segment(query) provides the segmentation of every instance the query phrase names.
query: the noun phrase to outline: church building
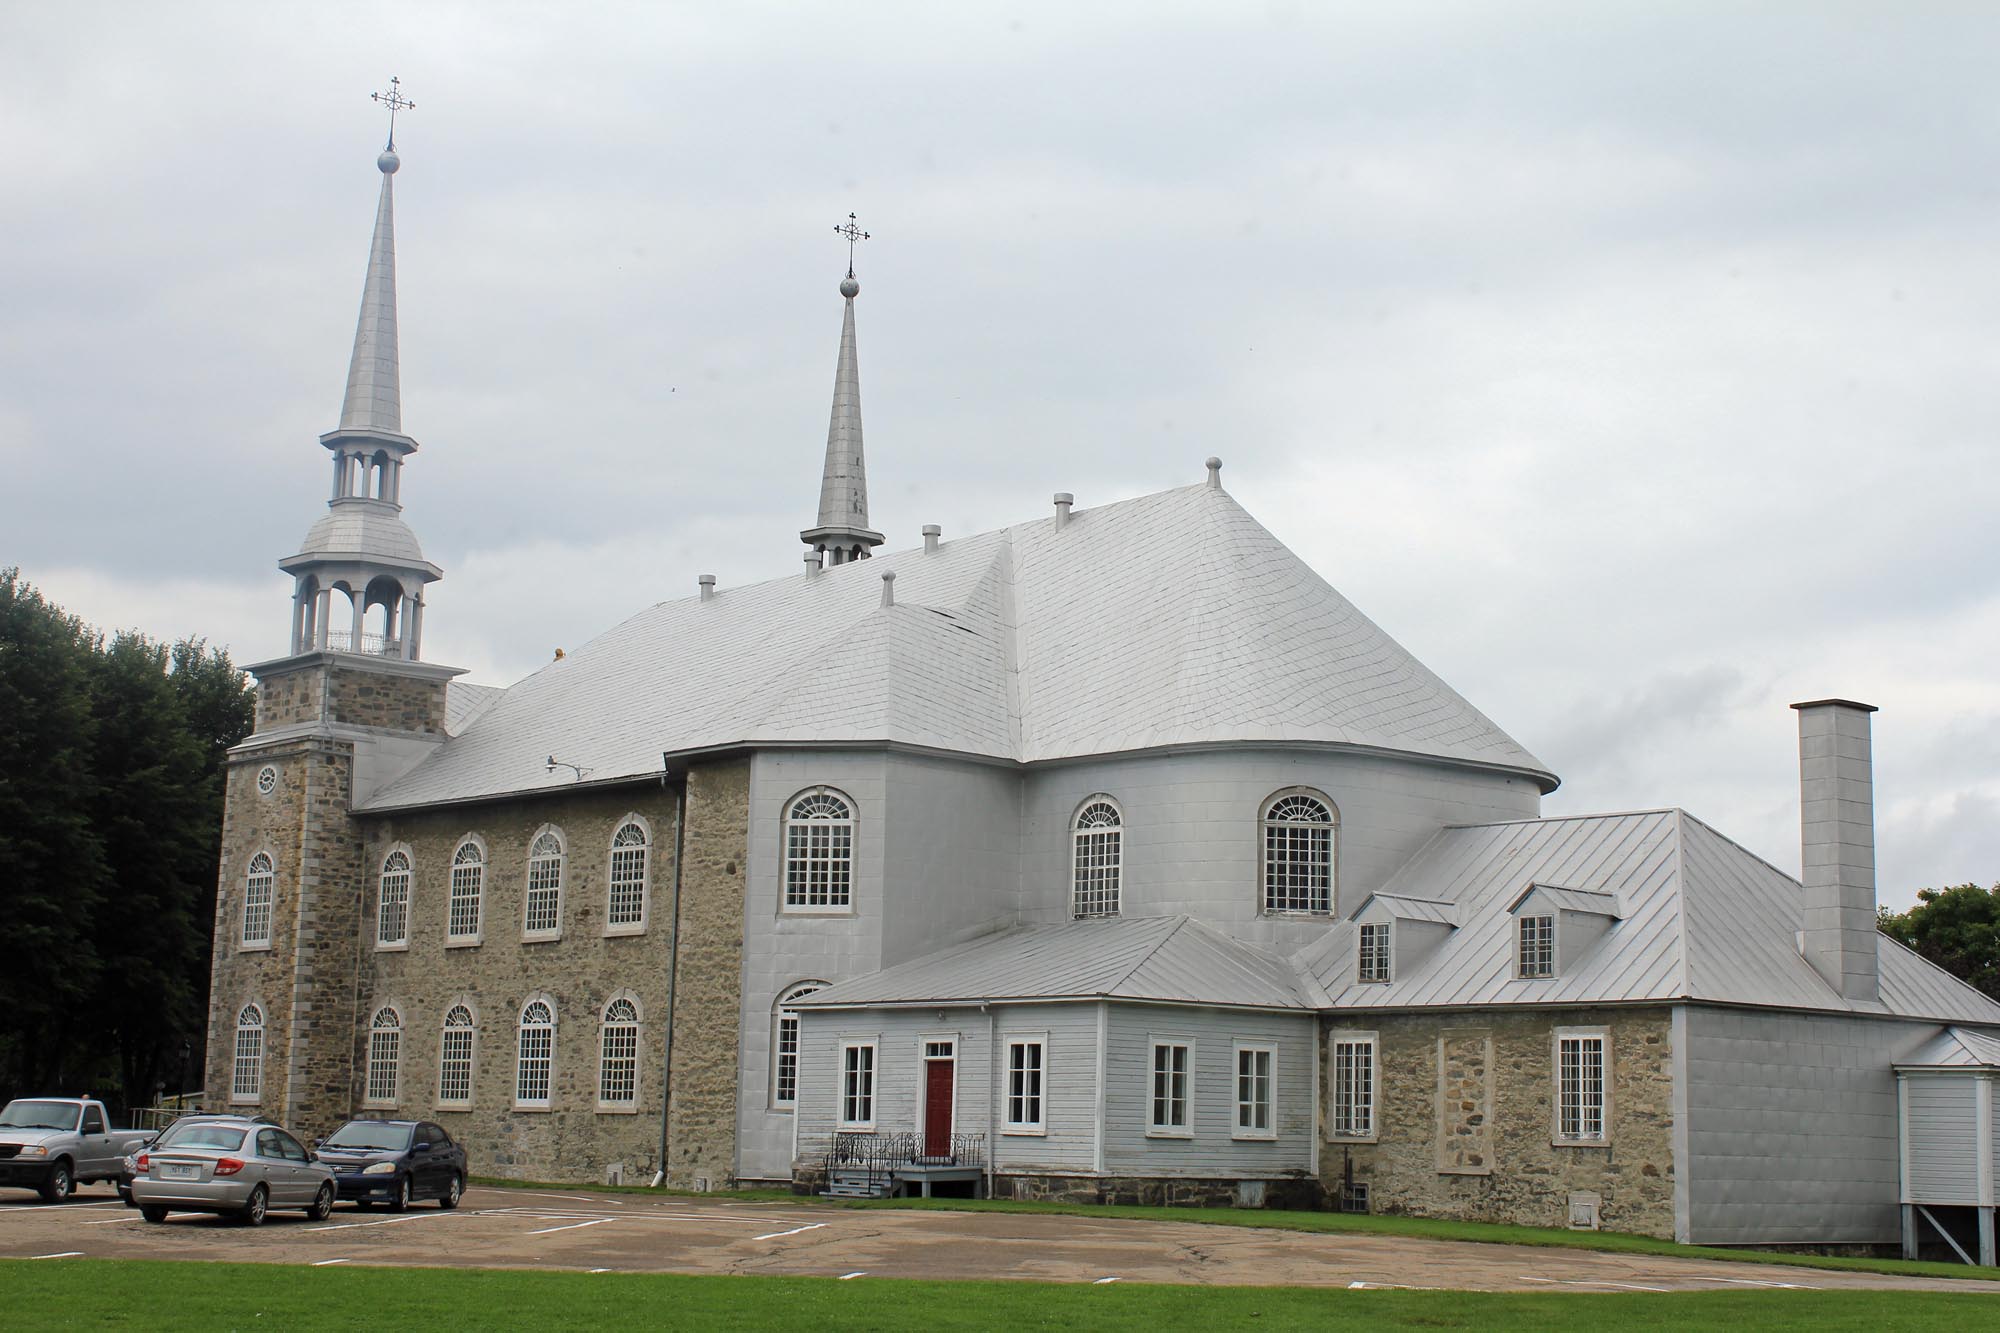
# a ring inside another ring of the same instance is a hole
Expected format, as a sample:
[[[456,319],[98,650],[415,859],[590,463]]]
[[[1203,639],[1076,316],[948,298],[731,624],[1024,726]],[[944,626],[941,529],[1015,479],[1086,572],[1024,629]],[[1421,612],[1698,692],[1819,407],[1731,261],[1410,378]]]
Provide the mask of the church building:
[[[821,496],[797,575],[739,588],[701,578],[504,690],[471,685],[422,653],[428,589],[442,577],[407,523],[395,276],[391,142],[339,425],[319,439],[331,461],[328,507],[281,567],[296,580],[284,655],[257,664],[256,731],[230,754],[207,1056],[209,1099],[320,1135],[351,1115],[434,1119],[465,1143],[476,1173],[551,1181],[977,1192],[1009,1197],[1320,1206],[1548,1225],[1598,1226],[1702,1243],[1907,1243],[1958,1207],[1991,1250],[2000,1006],[1875,931],[1870,706],[1834,698],[1800,704],[1803,882],[1677,808],[1544,818],[1555,774],[1357,610],[1233,499],[1213,457],[1180,488],[1090,508],[1057,493],[1051,510],[998,530],[894,546],[869,524],[852,265],[847,272]],[[1923,1171],[1986,1136],[1962,1170]],[[1913,1149],[1926,1115],[1950,1132]]]

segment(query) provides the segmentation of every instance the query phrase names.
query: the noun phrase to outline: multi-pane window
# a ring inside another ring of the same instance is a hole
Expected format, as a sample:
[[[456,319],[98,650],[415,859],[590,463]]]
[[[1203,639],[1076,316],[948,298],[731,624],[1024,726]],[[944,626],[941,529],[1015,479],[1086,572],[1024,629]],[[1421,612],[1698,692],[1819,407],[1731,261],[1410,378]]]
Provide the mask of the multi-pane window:
[[[613,837],[609,858],[609,898],[606,920],[607,928],[636,929],[645,925],[649,856],[649,840],[645,827],[636,820],[628,820],[620,826]]]
[[[603,1107],[623,1108],[636,1106],[639,1026],[639,1013],[634,1001],[619,997],[608,1005],[603,1014],[598,1102]]]
[[[1270,913],[1328,914],[1332,911],[1335,823],[1330,805],[1303,792],[1279,796],[1270,802],[1263,821],[1264,861],[1264,911]]]
[[[799,1000],[823,988],[823,982],[809,982],[795,986],[781,996],[776,1007],[773,1043],[774,1060],[773,1065],[772,1100],[774,1108],[785,1109],[795,1107],[797,1098],[800,1031],[800,1017],[790,1006]]]
[[[1335,1034],[1331,1044],[1331,1080],[1328,1131],[1330,1136],[1340,1138],[1372,1138],[1375,1132],[1375,1039],[1373,1035],[1351,1035]]]
[[[1551,914],[1519,917],[1517,924],[1518,952],[1518,976],[1522,978],[1549,978],[1555,975],[1555,919]]]
[[[411,862],[407,853],[396,849],[384,859],[381,873],[378,906],[378,946],[403,945],[407,943],[412,872]]]
[[[1357,979],[1363,982],[1388,982],[1391,978],[1390,923],[1363,923],[1359,929]]]
[[[370,1025],[366,1071],[365,1101],[377,1105],[395,1105],[398,1091],[402,1021],[394,1007],[385,1006],[375,1013]]]
[[[1188,1082],[1191,1063],[1191,1046],[1183,1042],[1157,1041],[1152,1044],[1150,1132],[1185,1135],[1191,1128],[1188,1101]]]
[[[1122,850],[1122,819],[1117,807],[1106,799],[1092,799],[1077,813],[1073,830],[1073,915],[1080,918],[1118,915],[1120,908],[1120,885]]]
[[[266,853],[260,852],[252,857],[247,871],[241,941],[244,946],[262,947],[271,944],[275,874],[272,858]]]
[[[874,1125],[875,1043],[845,1043],[842,1048],[842,1080],[840,1110],[841,1128],[872,1129]]]
[[[1040,1039],[1016,1039],[1008,1042],[1005,1129],[1014,1132],[1042,1132],[1045,1127],[1043,1101],[1045,1042]]]
[[[1574,1142],[1602,1142],[1606,1136],[1605,1036],[1601,1033],[1581,1034],[1557,1033],[1557,1139]]]
[[[258,1005],[252,1003],[244,1006],[239,1013],[236,1026],[232,1069],[231,1102],[254,1103],[260,1100],[264,1045],[264,1016]]]
[[[460,1004],[450,1007],[445,1017],[441,1037],[438,1094],[439,1104],[445,1106],[467,1106],[471,1103],[474,1036],[474,1018],[468,1006]]]
[[[1238,1138],[1275,1138],[1273,1114],[1273,1079],[1274,1049],[1267,1046],[1243,1046],[1236,1049],[1235,1101],[1236,1105],[1234,1136]]]
[[[481,936],[482,923],[485,850],[478,840],[468,838],[458,846],[453,855],[450,876],[448,912],[448,940],[476,940]]]
[[[552,1006],[544,1000],[533,1000],[523,1007],[519,1025],[515,1104],[520,1107],[544,1108],[550,1105],[554,1030],[555,1020]]]
[[[529,855],[525,899],[524,933],[529,936],[553,937],[560,932],[564,860],[564,845],[561,836],[553,830],[543,830],[532,841]]]
[[[839,796],[822,788],[798,797],[789,808],[786,820],[786,907],[800,909],[841,909],[850,906],[854,823],[851,807]]]

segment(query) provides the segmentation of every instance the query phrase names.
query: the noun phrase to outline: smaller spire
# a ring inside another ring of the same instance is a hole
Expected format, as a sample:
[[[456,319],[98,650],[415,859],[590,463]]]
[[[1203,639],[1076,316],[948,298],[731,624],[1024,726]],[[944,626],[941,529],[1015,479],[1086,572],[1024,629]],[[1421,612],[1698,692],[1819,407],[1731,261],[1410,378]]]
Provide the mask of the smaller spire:
[[[395,278],[393,178],[401,163],[394,149],[394,117],[399,110],[411,109],[415,104],[400,95],[400,80],[392,77],[390,91],[370,94],[391,113],[388,146],[378,157],[377,166],[383,177],[360,310],[340,421],[341,430],[370,430],[401,434],[399,353]]]
[[[844,312],[816,526],[803,531],[800,539],[837,565],[864,558],[884,540],[881,533],[870,530],[859,384],[854,301],[860,289],[853,270],[853,250],[858,241],[869,239],[869,233],[860,228],[853,213],[833,230],[849,242],[849,266],[839,288],[844,300]]]

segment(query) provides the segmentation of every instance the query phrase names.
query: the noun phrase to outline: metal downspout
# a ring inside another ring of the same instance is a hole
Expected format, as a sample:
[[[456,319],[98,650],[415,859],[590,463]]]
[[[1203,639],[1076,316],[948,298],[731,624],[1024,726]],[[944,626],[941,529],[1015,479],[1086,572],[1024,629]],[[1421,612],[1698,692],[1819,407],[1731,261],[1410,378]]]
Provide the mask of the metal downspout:
[[[656,1174],[651,1184],[658,1188],[664,1181],[667,1173],[669,1142],[669,1120],[671,1105],[671,1065],[677,992],[677,969],[680,940],[680,914],[683,857],[687,811],[687,781],[684,775],[680,780],[676,819],[667,1005],[663,1043],[662,1112]],[[670,774],[663,776],[663,783],[673,780]]]
[[[997,1016],[989,1004],[982,1004],[989,1021],[989,1060],[988,1081],[989,1085],[987,1149],[985,1156],[985,1197],[990,1200],[993,1196],[995,1161],[1000,1140],[997,1131],[997,1110],[1000,1093],[1000,1063],[997,1045]]]

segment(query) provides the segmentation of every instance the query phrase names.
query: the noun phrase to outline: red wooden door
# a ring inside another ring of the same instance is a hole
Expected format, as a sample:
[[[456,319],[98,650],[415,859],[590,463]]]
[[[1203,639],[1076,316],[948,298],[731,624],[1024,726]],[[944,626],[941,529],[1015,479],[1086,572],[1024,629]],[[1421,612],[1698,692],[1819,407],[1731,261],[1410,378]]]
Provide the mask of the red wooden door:
[[[950,1140],[953,1112],[954,1061],[949,1060],[928,1060],[926,1064],[926,1079],[924,1153],[927,1157],[949,1157],[951,1150]]]

